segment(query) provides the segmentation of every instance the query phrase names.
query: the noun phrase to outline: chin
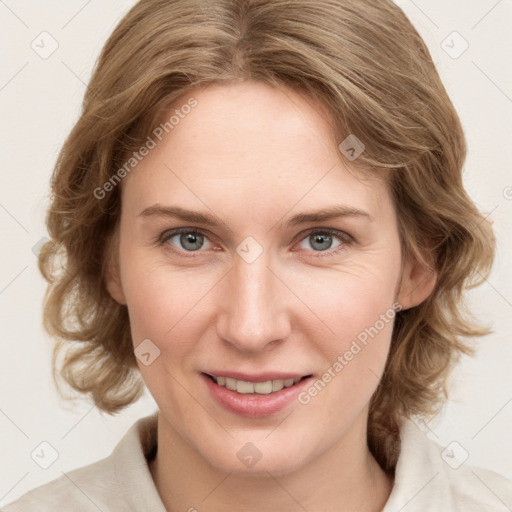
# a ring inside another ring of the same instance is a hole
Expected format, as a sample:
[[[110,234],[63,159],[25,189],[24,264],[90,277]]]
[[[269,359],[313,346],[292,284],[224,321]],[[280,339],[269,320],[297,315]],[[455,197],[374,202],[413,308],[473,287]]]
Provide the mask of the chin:
[[[283,442],[280,447],[270,446],[266,442],[267,447],[263,446],[258,447],[258,442],[253,443],[246,441],[240,443],[233,443],[226,451],[206,454],[202,454],[209,464],[218,470],[238,476],[268,477],[269,473],[274,476],[285,475],[293,472],[301,468],[307,461],[308,457],[304,456],[306,449],[300,447],[295,443],[287,443]]]

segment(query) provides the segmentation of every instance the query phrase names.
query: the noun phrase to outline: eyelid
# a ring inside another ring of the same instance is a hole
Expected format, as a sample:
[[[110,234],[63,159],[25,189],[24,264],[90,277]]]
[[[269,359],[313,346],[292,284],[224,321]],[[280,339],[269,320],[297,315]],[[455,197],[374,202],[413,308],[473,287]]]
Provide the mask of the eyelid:
[[[353,237],[344,231],[332,228],[324,228],[320,227],[320,228],[313,227],[301,232],[293,239],[292,243],[299,242],[314,233],[320,233],[324,234],[326,233],[330,235],[338,237],[341,241],[348,242],[353,241]]]
[[[159,242],[163,242],[169,239],[178,234],[187,233],[195,233],[200,234],[210,239],[210,234],[200,228],[186,227],[179,228],[173,228],[165,230],[158,235],[157,240]]]

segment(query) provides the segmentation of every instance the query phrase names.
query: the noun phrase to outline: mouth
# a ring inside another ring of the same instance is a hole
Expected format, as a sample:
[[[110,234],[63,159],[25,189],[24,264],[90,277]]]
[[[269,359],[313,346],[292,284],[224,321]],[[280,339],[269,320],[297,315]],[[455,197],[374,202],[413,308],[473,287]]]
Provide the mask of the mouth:
[[[291,374],[271,374],[251,375],[234,372],[227,374],[221,372],[213,374],[201,372],[201,376],[210,395],[217,404],[227,411],[236,415],[251,418],[257,418],[268,417],[281,411],[296,402],[298,396],[312,378],[312,374],[305,375]]]
[[[205,375],[218,385],[232,391],[234,391],[240,394],[251,395],[267,395],[279,392],[280,391],[285,388],[289,388],[312,376],[313,375],[307,375],[300,377],[295,377],[283,379],[270,379],[262,381],[256,378],[253,380],[244,380],[222,375],[217,376],[204,373]]]

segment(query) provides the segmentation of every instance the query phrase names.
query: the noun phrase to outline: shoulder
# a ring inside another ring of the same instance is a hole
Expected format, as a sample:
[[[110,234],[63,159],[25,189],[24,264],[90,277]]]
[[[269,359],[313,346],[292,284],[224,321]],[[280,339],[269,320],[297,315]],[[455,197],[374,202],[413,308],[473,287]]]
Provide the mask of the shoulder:
[[[100,510],[104,512],[126,512],[135,510],[151,510],[160,511],[162,506],[150,473],[147,458],[156,448],[156,436],[157,416],[155,414],[138,420],[127,432],[109,456],[92,464],[62,474],[62,476],[48,483],[31,490],[12,503],[2,508],[2,512],[46,512],[71,509],[75,512],[87,512]],[[142,502],[145,507],[138,508]]]
[[[102,497],[106,491],[111,492],[116,489],[115,472],[111,458],[106,458],[84,467],[73,470],[50,482],[30,490],[17,500],[3,508],[2,512],[22,512],[59,510],[62,506],[72,506],[75,512],[81,512],[102,509],[104,505]]]
[[[440,477],[445,480],[447,489],[447,494],[451,499],[454,511],[467,512],[486,512],[490,511],[501,512],[510,512],[512,505],[512,483],[503,476],[493,471],[477,467],[469,466],[462,466],[456,470],[447,470],[443,473],[439,473]]]
[[[400,432],[401,442],[401,451],[396,468],[394,487],[383,512],[394,512],[406,507],[407,512],[422,512],[443,510],[445,512],[500,512],[510,511],[512,506],[512,482],[495,472],[465,464],[467,454],[459,444],[452,443],[446,447],[442,447],[432,440],[410,419],[404,419]]]

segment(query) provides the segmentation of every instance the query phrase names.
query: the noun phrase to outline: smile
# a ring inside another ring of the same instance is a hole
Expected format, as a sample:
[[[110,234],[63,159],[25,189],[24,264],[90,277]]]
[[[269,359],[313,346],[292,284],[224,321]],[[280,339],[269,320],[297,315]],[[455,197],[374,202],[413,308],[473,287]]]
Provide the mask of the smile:
[[[220,372],[216,376],[208,373],[202,373],[202,378],[213,400],[224,409],[236,415],[255,418],[268,416],[275,414],[296,402],[297,397],[311,379],[313,375],[300,376],[296,374],[264,374],[256,376],[232,372],[228,375],[224,375]]]
[[[292,386],[300,381],[302,377],[297,378],[269,380],[261,382],[254,382],[234,379],[229,377],[221,376],[216,377],[212,376],[211,377],[218,385],[241,394],[270,394]]]

